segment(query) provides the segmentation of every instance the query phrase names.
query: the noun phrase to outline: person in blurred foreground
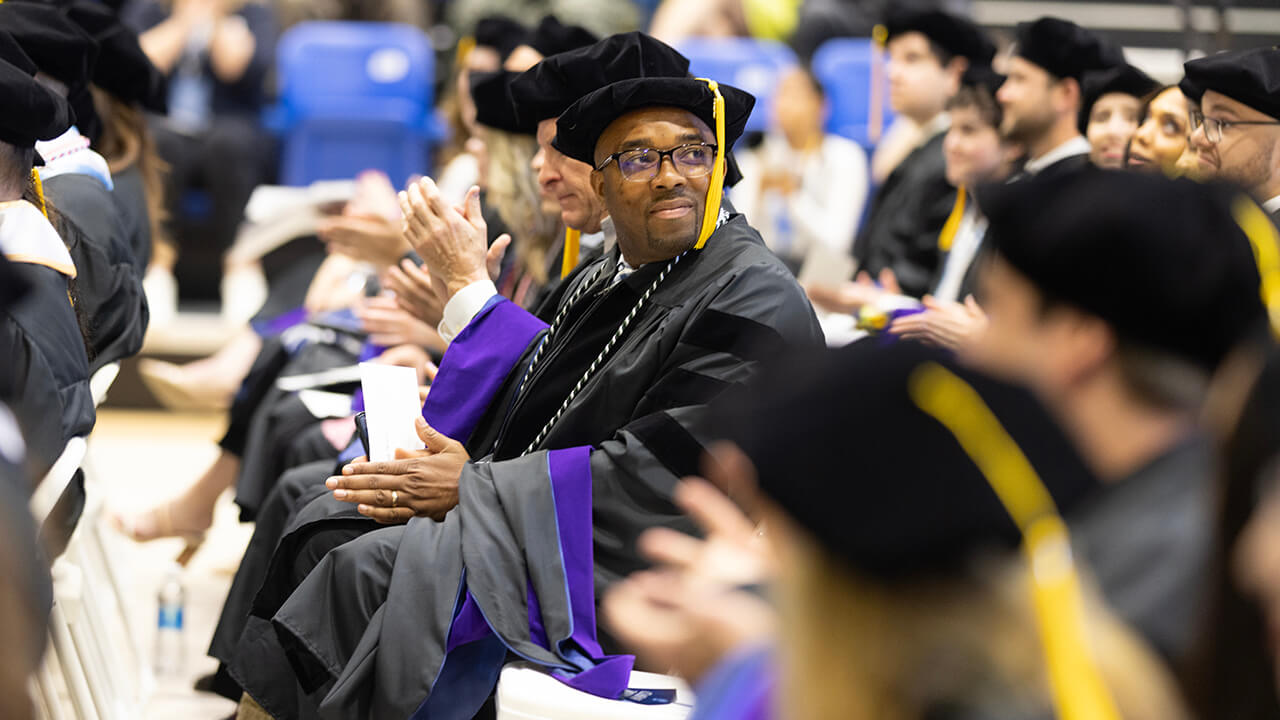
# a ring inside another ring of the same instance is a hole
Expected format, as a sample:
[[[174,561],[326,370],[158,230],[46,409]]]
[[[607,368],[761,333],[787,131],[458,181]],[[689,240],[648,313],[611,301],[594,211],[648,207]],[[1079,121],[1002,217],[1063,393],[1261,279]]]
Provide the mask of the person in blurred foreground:
[[[1212,377],[1228,359],[1266,336],[1267,313],[1261,301],[1253,248],[1275,255],[1274,240],[1257,232],[1271,227],[1262,211],[1239,190],[1150,174],[1097,170],[991,188],[982,197],[991,225],[986,238],[994,254],[981,279],[988,327],[964,352],[971,360],[998,375],[1024,382],[1037,392],[1071,435],[1103,483],[1103,491],[1066,514],[1077,556],[1093,573],[1108,604],[1170,662],[1185,660],[1200,607],[1210,540],[1211,452],[1198,421]]]
[[[1280,645],[1280,523],[1280,493],[1278,489],[1280,450],[1280,353],[1273,347],[1251,381],[1245,404],[1227,438],[1216,500],[1217,526],[1208,586],[1210,595],[1194,655],[1184,675],[1187,697],[1199,717],[1225,717],[1252,720],[1280,717],[1280,677],[1277,673]]]
[[[757,551],[773,567],[776,637],[774,653],[739,646],[715,666],[697,665],[709,648],[721,648],[722,630],[751,621],[752,590],[723,589],[735,572],[751,573],[739,532],[726,531],[732,513],[703,498],[697,503],[720,518],[718,532],[707,536],[701,565],[666,586],[656,570],[617,586],[605,602],[608,620],[643,658],[672,631],[671,615],[693,623],[693,633],[677,658],[676,668],[699,671],[695,720],[786,717],[794,720],[1071,717],[1186,718],[1169,675],[1143,642],[1107,612],[1062,549],[1068,538],[1060,513],[1067,513],[1100,489],[1063,434],[1030,393],[962,368],[945,353],[909,341],[886,347],[864,342],[819,355],[793,357],[762,377],[758,386],[723,409],[721,429],[734,441],[715,447],[709,475],[752,510],[765,546]],[[676,545],[652,532],[643,540],[675,557]],[[689,500],[711,488],[688,480],[681,493]],[[715,601],[684,615],[689,597]]]

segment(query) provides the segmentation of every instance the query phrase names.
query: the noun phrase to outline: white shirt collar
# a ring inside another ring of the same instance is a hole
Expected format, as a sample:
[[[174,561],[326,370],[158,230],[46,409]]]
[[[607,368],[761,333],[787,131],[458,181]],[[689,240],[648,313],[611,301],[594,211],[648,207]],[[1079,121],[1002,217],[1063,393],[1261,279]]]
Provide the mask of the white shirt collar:
[[[55,229],[37,207],[23,200],[0,203],[0,251],[12,262],[44,265],[72,278],[76,277],[76,268],[64,242]]]
[[[601,223],[604,247],[603,248],[605,253],[610,253],[616,244],[616,230],[613,222],[611,216],[606,216]]]
[[[1025,172],[1033,175],[1038,173],[1047,167],[1061,160],[1080,155],[1088,155],[1091,151],[1091,144],[1082,136],[1078,135],[1061,144],[1039,157],[1027,161],[1024,167]]]
[[[1269,214],[1274,214],[1280,211],[1280,196],[1276,196],[1262,203],[1262,208]]]
[[[942,111],[930,121],[921,127],[921,146],[937,135],[948,130],[950,126],[950,118],[948,113]]]
[[[71,174],[87,175],[96,179],[109,191],[115,189],[107,161],[101,155],[90,149],[90,140],[83,135],[73,126],[59,137],[48,141],[38,141],[34,146],[46,164],[38,170],[43,181],[60,175]]]

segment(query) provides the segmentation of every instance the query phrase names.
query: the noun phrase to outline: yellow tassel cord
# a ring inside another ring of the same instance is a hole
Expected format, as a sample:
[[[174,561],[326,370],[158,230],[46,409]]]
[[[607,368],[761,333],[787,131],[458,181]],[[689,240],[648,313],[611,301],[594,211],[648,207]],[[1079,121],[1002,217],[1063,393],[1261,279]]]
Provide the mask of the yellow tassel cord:
[[[713,110],[716,144],[717,148],[709,187],[707,193],[702,226],[694,249],[701,250],[716,228],[720,213],[724,182],[726,146],[725,131],[725,101],[720,92],[716,81],[704,78],[697,79],[706,83],[714,96]]]
[[[870,95],[868,109],[868,122],[867,131],[868,141],[873,144],[879,141],[884,128],[884,66],[883,55],[888,36],[887,26],[877,24],[872,30],[872,51],[871,64]]]
[[[1260,278],[1260,295],[1268,314],[1273,335],[1280,339],[1280,234],[1273,223],[1251,199],[1242,196],[1236,202],[1233,208],[1233,216],[1251,244]]]
[[[476,42],[474,36],[467,35],[460,38],[457,44],[455,56],[455,68],[462,68],[469,56],[476,46]]]
[[[966,209],[966,189],[963,185],[957,188],[956,200],[952,210],[939,235],[938,246],[942,252],[949,252],[951,249]]]
[[[34,189],[39,205],[39,209],[47,220],[49,216],[41,178],[37,168],[32,168],[31,175]]]
[[[580,231],[572,228],[566,228],[563,252],[561,275],[562,278],[567,277],[576,266],[579,260],[580,252]]]
[[[1023,535],[1023,551],[1028,563],[1033,601],[1055,706],[1061,720],[1119,720],[1120,715],[1088,648],[1078,575],[1072,561],[1067,531],[1049,494],[1031,464],[975,390],[968,383],[936,363],[926,363],[913,372],[908,388],[914,403],[948,429],[984,475]]]
[[[49,215],[41,178],[37,168],[32,168],[31,173],[31,177],[39,208],[44,217],[48,219]],[[75,301],[68,285],[67,294],[67,298],[70,305],[75,308]],[[0,0],[0,4],[4,1]]]

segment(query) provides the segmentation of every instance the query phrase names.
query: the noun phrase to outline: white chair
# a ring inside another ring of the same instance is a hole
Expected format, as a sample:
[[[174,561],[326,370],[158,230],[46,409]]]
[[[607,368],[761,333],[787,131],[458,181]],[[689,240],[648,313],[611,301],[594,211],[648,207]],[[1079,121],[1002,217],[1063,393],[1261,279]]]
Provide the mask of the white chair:
[[[123,633],[136,662],[142,662],[132,644],[127,619],[119,592],[109,592],[111,568],[98,534],[98,518],[102,501],[86,477],[86,508],[63,553],[53,564],[54,605],[49,617],[50,647],[44,666],[33,680],[43,710],[49,718],[63,718],[55,675],[61,674],[75,717],[81,720],[128,720],[138,717],[142,699],[133,678],[127,676],[130,664],[123,661],[116,638]],[[85,438],[73,438],[33,494],[30,505],[33,516],[40,526],[44,523],[59,498],[85,463],[87,444]],[[114,635],[103,614],[102,601],[112,601],[119,607],[126,625],[121,633]],[[106,382],[101,389],[104,394],[110,383]]]
[[[692,711],[694,699],[692,691],[681,679],[671,676],[636,671],[631,674],[629,685],[633,688],[676,690],[675,702],[663,705],[646,705],[630,701],[605,699],[571,688],[552,677],[548,672],[530,663],[518,662],[509,664],[502,670],[498,684],[496,703],[498,720],[685,720]]]
[[[44,661],[45,665],[37,674],[34,683],[45,708],[55,717],[60,717],[61,700],[54,679],[53,666],[57,667],[63,679],[77,718],[96,720],[99,716],[84,667],[80,660],[80,652],[72,635],[68,611],[77,614],[81,592],[78,571],[55,562],[52,572],[54,579],[54,603],[49,620],[50,646]],[[84,438],[77,437],[71,439],[32,495],[29,506],[37,527],[42,526],[64,491],[72,481],[83,460],[87,446]]]
[[[120,372],[120,365],[117,361],[103,366],[91,376],[89,381],[91,393],[96,407],[101,406],[105,400],[108,392]]]

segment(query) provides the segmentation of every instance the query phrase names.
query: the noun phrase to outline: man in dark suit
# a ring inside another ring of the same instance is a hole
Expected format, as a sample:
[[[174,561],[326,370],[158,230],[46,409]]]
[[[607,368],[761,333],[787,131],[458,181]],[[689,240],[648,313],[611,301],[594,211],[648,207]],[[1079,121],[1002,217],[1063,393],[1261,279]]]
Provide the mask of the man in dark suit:
[[[1233,182],[1247,191],[1257,200],[1276,222],[1280,225],[1280,48],[1254,48],[1215,55],[1187,62],[1184,66],[1188,85],[1196,93],[1188,98],[1199,103],[1199,109],[1192,111],[1192,133],[1190,141],[1201,174]]]
[[[855,242],[853,253],[860,269],[876,277],[891,270],[904,294],[919,296],[928,291],[939,266],[938,237],[955,203],[955,189],[946,180],[942,144],[949,122],[945,109],[946,102],[958,89],[961,76],[970,65],[989,65],[995,48],[978,27],[969,21],[937,10],[912,10],[897,6],[885,20],[888,36],[890,99],[893,110],[921,127],[922,143],[909,153],[886,179],[873,201],[871,211]]]
[[[1001,131],[1010,140],[1026,146],[1027,157],[1022,175],[1054,174],[1076,170],[1089,165],[1090,145],[1080,132],[1077,124],[1082,102],[1082,78],[1087,73],[1119,65],[1124,61],[1118,49],[1107,44],[1094,34],[1066,20],[1047,17],[1018,25],[1015,51],[1007,67],[1007,79],[996,95],[1004,113]]]

